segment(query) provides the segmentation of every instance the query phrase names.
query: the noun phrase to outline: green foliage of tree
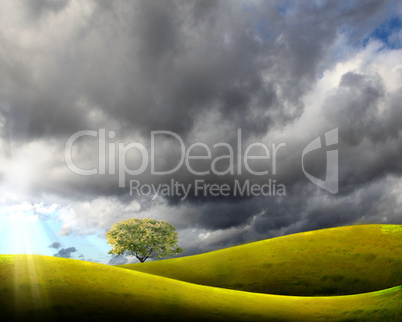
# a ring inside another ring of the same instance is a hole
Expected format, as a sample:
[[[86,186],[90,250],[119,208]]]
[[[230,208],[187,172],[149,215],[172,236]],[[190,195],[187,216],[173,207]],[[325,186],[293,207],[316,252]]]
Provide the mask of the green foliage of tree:
[[[135,256],[141,263],[150,258],[156,258],[169,257],[184,251],[178,245],[178,235],[174,226],[167,222],[148,218],[140,219],[133,218],[114,224],[110,230],[106,233],[107,241],[113,248],[108,254],[121,255],[127,254]]]

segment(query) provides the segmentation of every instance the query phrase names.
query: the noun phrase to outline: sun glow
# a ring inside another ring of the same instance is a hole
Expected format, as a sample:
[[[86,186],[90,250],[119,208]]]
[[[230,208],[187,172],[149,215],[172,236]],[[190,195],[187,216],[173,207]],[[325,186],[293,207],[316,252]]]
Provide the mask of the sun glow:
[[[0,253],[5,254],[40,254],[43,249],[44,245],[48,245],[52,242],[50,238],[48,229],[49,229],[44,221],[39,219],[41,214],[35,211],[44,205],[38,204],[33,205],[27,202],[22,202],[14,205],[2,207],[0,210],[0,230],[1,234]]]

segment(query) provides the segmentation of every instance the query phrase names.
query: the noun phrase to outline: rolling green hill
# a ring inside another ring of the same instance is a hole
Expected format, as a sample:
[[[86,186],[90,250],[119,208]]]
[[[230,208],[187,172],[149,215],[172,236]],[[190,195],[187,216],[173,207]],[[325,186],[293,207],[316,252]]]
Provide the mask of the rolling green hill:
[[[375,291],[388,288],[402,284],[402,225],[356,225],[295,234],[229,248],[199,255],[145,263],[119,266],[125,268],[198,284],[260,293],[290,295],[344,295]]]
[[[357,295],[328,297],[303,297],[270,295],[253,293],[203,286],[152,275],[121,268],[69,259],[30,255],[0,255],[0,321],[115,321],[119,319],[127,319],[131,321],[174,320],[220,321],[307,321],[372,320],[397,321],[401,316],[400,307],[402,295],[401,286],[377,292]]]

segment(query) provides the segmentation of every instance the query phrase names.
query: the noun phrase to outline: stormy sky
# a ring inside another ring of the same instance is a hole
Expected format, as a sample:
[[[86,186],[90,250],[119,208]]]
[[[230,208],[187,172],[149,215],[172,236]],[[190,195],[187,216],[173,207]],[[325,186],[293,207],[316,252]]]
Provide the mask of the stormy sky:
[[[361,223],[402,224],[402,125],[402,3],[398,1],[211,1],[155,1],[4,0],[0,4],[0,173],[2,238],[10,245],[13,241],[5,238],[8,222],[16,229],[19,222],[24,222],[26,231],[35,227],[35,235],[43,233],[43,251],[55,256],[89,258],[102,262],[125,263],[133,259],[108,257],[105,233],[114,223],[124,219],[149,217],[165,220],[178,227],[180,245],[188,255],[296,232]],[[317,186],[305,173],[324,182],[335,172],[335,162],[328,168],[329,151],[336,151],[336,192]],[[267,190],[270,182],[271,194],[235,193],[247,183]],[[227,193],[195,189],[196,181],[203,185],[227,186]],[[321,147],[303,155],[306,148],[317,137]],[[336,128],[337,134],[333,146],[328,146],[328,133]],[[282,187],[284,195],[272,192]],[[85,240],[90,240],[91,247],[86,248]],[[151,189],[160,187],[157,196]],[[32,246],[31,251],[41,253]]]

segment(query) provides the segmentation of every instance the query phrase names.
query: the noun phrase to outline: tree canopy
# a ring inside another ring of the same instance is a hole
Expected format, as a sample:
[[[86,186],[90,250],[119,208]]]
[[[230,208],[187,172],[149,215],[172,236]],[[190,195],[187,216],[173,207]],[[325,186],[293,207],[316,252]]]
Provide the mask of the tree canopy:
[[[169,257],[184,251],[178,245],[178,235],[174,226],[165,221],[159,221],[154,219],[146,218],[142,219],[132,218],[120,222],[113,225],[111,229],[106,233],[107,241],[114,248],[108,252],[114,255],[124,255],[126,254],[135,256],[141,263],[150,258],[156,258]]]

